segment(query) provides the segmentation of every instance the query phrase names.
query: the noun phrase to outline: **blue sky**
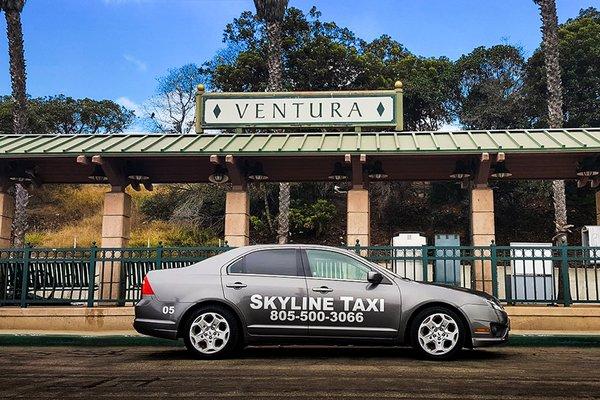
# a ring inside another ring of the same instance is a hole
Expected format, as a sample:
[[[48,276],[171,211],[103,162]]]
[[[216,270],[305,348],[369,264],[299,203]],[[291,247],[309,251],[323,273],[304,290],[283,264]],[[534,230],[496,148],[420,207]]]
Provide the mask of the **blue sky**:
[[[244,10],[253,9],[253,0],[28,0],[23,13],[23,20],[28,78],[28,93],[35,97],[63,93],[70,96],[113,99],[134,108],[153,94],[157,78],[168,69],[190,62],[200,63],[211,58],[222,45],[222,32],[225,25]],[[447,56],[454,59],[478,46],[505,43],[520,45],[528,55],[539,45],[540,38],[538,9],[531,0],[290,0],[290,4],[306,11],[314,4],[321,10],[323,20],[332,20],[351,29],[360,37],[369,40],[387,33],[414,53],[427,56]],[[560,22],[577,15],[579,9],[591,6],[600,7],[600,0],[556,0]],[[6,38],[0,37],[0,94],[10,94]],[[5,20],[1,17],[0,30],[5,33]]]

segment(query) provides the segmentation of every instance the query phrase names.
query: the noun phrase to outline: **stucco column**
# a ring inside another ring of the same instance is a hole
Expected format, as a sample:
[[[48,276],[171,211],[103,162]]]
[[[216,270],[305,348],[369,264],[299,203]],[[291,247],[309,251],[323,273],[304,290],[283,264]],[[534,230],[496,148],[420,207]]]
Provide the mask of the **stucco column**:
[[[229,246],[236,247],[247,246],[249,243],[249,229],[250,223],[249,218],[250,210],[248,191],[241,189],[235,189],[226,193],[225,224],[225,240]]]
[[[13,219],[14,219],[15,201],[14,197],[9,194],[5,192],[0,192],[0,248],[6,248],[10,247],[11,243],[11,231]]]
[[[595,193],[596,211],[596,218],[597,225],[600,225],[600,191],[598,191]]]
[[[131,196],[125,192],[117,191],[105,193],[102,226],[102,240],[101,244],[102,248],[120,248],[127,247],[130,238],[131,220]],[[105,259],[97,263],[97,275],[100,280],[98,287],[97,300],[112,300],[119,299],[121,274],[121,263],[116,260],[122,255],[117,251],[110,251],[105,251],[104,256],[112,259]]]
[[[476,187],[471,190],[470,208],[471,214],[471,237],[473,246],[489,246],[495,238],[494,203],[493,194],[493,189],[487,187]],[[475,288],[492,294],[492,284],[491,261],[487,260],[485,261],[474,261],[474,272]]]
[[[370,210],[369,193],[367,189],[363,188],[356,188],[348,191],[347,196],[347,244],[351,246],[355,245],[357,239],[362,246],[368,246],[370,243]]]

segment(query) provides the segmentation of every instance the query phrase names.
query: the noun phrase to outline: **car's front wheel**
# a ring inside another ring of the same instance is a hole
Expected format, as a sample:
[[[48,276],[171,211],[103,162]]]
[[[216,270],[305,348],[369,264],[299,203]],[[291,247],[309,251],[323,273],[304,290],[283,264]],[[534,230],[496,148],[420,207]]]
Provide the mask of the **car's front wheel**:
[[[184,341],[188,350],[198,358],[211,359],[222,358],[230,354],[237,349],[240,338],[240,334],[238,324],[236,319],[232,313],[224,307],[216,306],[206,306],[195,311],[190,317],[187,322],[184,337]]]
[[[430,359],[437,359],[441,360],[454,358],[461,350],[464,344],[466,336],[466,329],[460,317],[452,310],[442,307],[433,307],[420,311],[413,321],[411,335],[413,347],[423,356]]]

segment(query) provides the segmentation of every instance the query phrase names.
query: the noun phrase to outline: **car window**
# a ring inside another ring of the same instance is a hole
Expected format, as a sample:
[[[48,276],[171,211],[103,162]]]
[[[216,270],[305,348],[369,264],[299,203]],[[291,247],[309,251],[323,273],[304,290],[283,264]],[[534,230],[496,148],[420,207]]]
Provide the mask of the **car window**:
[[[354,280],[367,281],[367,275],[370,270],[366,265],[351,257],[340,253],[322,250],[312,250],[308,249],[306,252],[312,276],[321,278],[347,280]]]
[[[272,275],[299,276],[298,270],[297,253],[295,249],[282,249],[280,250],[266,250],[256,251],[248,254],[243,258],[230,265],[228,269],[229,273],[242,273],[249,274]]]

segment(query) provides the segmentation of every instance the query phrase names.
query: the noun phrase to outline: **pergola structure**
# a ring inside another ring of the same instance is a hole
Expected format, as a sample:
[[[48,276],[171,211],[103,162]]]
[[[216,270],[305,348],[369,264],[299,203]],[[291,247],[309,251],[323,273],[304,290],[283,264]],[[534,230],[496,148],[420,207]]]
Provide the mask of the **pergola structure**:
[[[396,181],[434,181],[458,179],[472,192],[472,226],[473,244],[489,244],[494,234],[492,192],[487,183],[491,179],[578,179],[581,185],[590,180],[595,187],[598,168],[596,159],[600,151],[600,128],[589,129],[416,132],[349,132],[309,133],[164,135],[150,134],[88,135],[7,135],[0,139],[0,176],[3,190],[1,234],[3,246],[9,243],[12,206],[6,191],[11,182],[30,181],[36,184],[85,183],[106,183],[112,185],[107,197],[103,246],[126,246],[129,232],[128,221],[116,221],[129,216],[129,197],[124,191],[125,187],[167,183],[207,183],[217,171],[217,178],[230,181],[234,186],[227,199],[225,239],[233,246],[249,244],[248,199],[245,186],[254,180],[284,182],[347,180],[352,183],[348,196],[348,244],[358,239],[365,245],[369,243],[369,228],[368,183],[373,180]]]
[[[105,183],[111,187],[105,196],[102,235],[102,247],[126,247],[130,236],[131,197],[124,190],[130,185],[138,191],[142,185],[150,190],[153,184],[231,182],[232,187],[226,196],[225,223],[225,240],[232,246],[249,245],[249,198],[246,186],[252,182],[348,181],[351,185],[347,195],[347,243],[369,244],[370,232],[369,182],[374,180],[391,181],[427,181],[458,180],[471,194],[471,236],[473,245],[488,246],[495,236],[493,191],[487,183],[494,179],[555,179],[578,180],[579,185],[599,186],[600,128],[586,129],[414,132],[337,132],[315,133],[229,133],[185,135],[139,134],[95,135],[9,135],[0,137],[0,246],[9,247],[14,210],[14,200],[7,190],[15,182],[36,184],[70,184]]]

